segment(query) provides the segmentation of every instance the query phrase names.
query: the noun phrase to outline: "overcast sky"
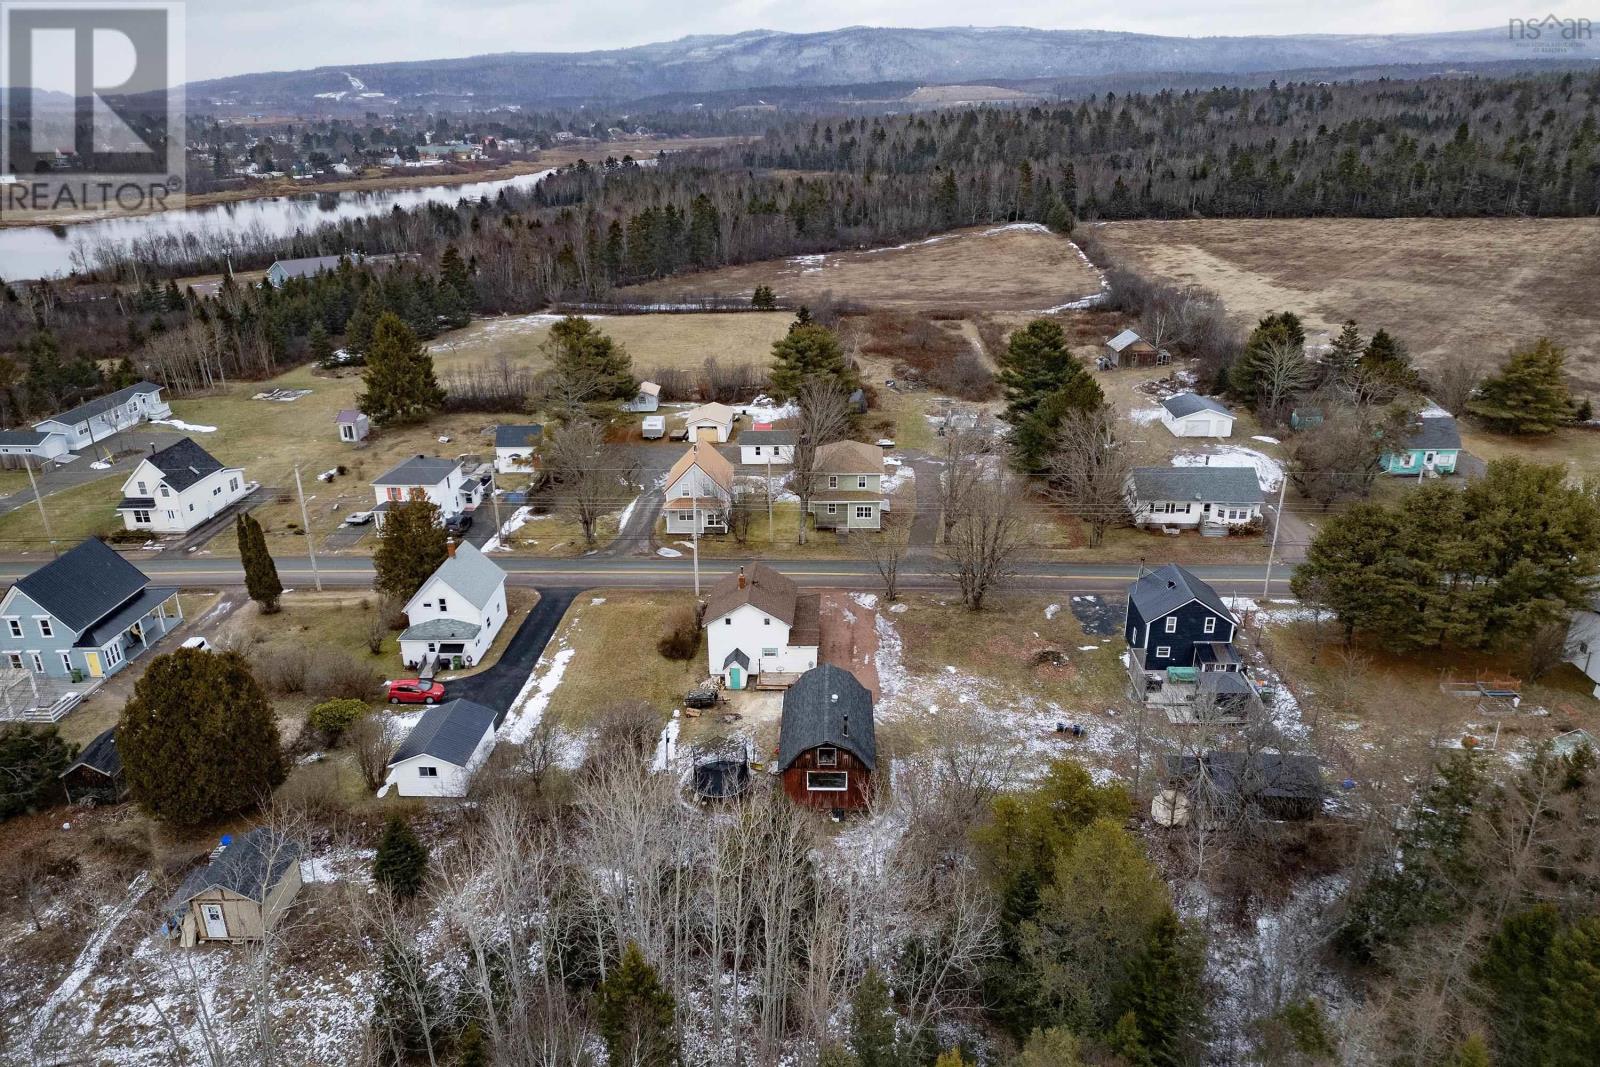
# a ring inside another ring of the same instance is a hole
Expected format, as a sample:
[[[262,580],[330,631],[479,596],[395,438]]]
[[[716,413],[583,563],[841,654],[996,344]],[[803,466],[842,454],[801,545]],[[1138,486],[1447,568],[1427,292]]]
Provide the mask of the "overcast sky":
[[[702,0],[530,0],[187,0],[188,78],[198,80],[232,74],[346,64],[455,57],[502,51],[577,51],[631,46],[697,34],[733,33],[754,29],[812,32],[852,25],[923,27],[972,24],[975,12],[982,13],[981,25],[1015,25],[1054,29],[1088,28],[1192,36],[1248,34],[1437,32],[1504,25],[1508,14],[1528,14],[1521,6],[1472,0],[1350,0],[1312,5],[1293,0],[1099,0],[1078,4],[994,0],[977,6],[954,0]]]

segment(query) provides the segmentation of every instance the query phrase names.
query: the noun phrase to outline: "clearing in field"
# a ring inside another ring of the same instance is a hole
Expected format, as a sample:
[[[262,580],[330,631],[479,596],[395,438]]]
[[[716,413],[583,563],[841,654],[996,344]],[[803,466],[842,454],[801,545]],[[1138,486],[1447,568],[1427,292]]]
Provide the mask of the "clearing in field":
[[[750,295],[757,285],[770,285],[779,299],[793,304],[817,300],[822,294],[874,308],[1004,311],[1035,311],[1059,307],[1101,292],[1100,276],[1072,242],[1035,223],[960,230],[893,247],[800,256],[759,262],[618,289],[616,299],[657,303],[709,295]]]
[[[1407,343],[1421,367],[1435,369],[1462,355],[1497,363],[1510,348],[1545,334],[1567,347],[1569,373],[1583,388],[1600,390],[1600,301],[1595,300],[1596,245],[1600,238],[1600,219],[1299,219],[1146,221],[1106,223],[1094,230],[1116,257],[1142,273],[1179,284],[1202,286],[1217,293],[1240,320],[1250,322],[1271,311],[1292,310],[1304,317],[1311,344],[1319,344],[1346,319],[1355,318],[1367,334],[1382,326]]]

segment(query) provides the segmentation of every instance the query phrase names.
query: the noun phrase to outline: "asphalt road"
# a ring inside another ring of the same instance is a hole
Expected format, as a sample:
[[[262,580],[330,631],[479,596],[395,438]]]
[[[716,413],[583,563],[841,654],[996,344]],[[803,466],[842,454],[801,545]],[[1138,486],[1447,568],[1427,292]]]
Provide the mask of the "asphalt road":
[[[574,588],[540,590],[540,600],[523,620],[497,662],[483,672],[460,680],[446,683],[447,699],[469,699],[498,711],[496,724],[498,728],[516,696],[527,682],[538,660],[578,591]]]
[[[688,559],[540,559],[497,556],[495,562],[508,572],[511,584],[548,590],[600,588],[694,588],[693,567]],[[1139,573],[1138,563],[1040,563],[1022,565],[1011,587],[1025,590],[1079,592],[1121,592]],[[851,560],[765,560],[803,586],[873,590],[882,583],[872,562]],[[156,559],[140,561],[138,566],[156,582],[192,587],[210,587],[243,584],[242,572],[236,562],[223,559]],[[1265,567],[1253,564],[1188,567],[1226,595],[1261,596]],[[339,558],[319,563],[323,584],[332,588],[370,586],[373,572],[370,559]],[[901,584],[908,589],[955,589],[951,580],[924,561],[907,560],[901,568]],[[306,557],[286,557],[277,559],[279,575],[286,587],[308,588],[313,575]],[[735,569],[743,560],[703,561],[699,569],[702,589],[717,577]],[[11,582],[39,567],[39,561],[0,561],[0,580]],[[1281,563],[1273,568],[1270,596],[1286,596],[1293,564]]]

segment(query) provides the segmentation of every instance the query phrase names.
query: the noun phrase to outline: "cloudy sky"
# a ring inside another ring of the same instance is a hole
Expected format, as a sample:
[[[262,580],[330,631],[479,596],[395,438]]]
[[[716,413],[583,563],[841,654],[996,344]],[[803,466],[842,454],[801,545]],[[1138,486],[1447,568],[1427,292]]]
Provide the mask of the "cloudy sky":
[[[802,3],[767,0],[653,0],[274,0],[250,4],[233,0],[187,0],[188,77],[195,80],[241,73],[357,63],[454,57],[501,51],[574,51],[631,46],[696,34],[717,34],[759,29],[809,32],[853,25],[934,26],[970,24],[976,7],[956,0],[812,0]],[[983,25],[1016,25],[1055,29],[1088,28],[1193,36],[1245,34],[1430,32],[1503,26],[1511,10],[1505,3],[1480,0],[1358,0],[1314,5],[1282,0],[1094,0],[1079,5],[993,0],[981,6]]]

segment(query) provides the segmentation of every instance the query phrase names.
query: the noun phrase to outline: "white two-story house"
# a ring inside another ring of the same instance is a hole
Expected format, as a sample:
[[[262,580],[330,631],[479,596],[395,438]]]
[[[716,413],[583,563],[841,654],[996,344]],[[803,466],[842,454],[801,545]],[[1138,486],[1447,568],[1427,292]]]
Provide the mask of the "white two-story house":
[[[709,588],[704,615],[710,674],[721,676],[730,689],[744,689],[764,675],[763,685],[782,685],[817,665],[820,641],[820,595],[801,593],[794,582],[769,566],[754,562],[718,580]]]
[[[402,462],[373,481],[376,501],[375,520],[380,527],[387,511],[399,504],[413,500],[428,500],[438,508],[441,522],[464,512],[474,510],[482,500],[484,489],[482,479],[468,476],[461,461],[417,455]]]
[[[206,522],[249,494],[251,490],[242,468],[227,467],[192,439],[187,437],[145,457],[121,487],[124,495],[116,508],[129,530],[147,530],[157,533],[185,533]]]
[[[665,486],[664,512],[667,532],[677,534],[725,532],[733,499],[734,475],[732,464],[709,443],[697,442],[675,463],[668,474]]]
[[[145,420],[169,418],[172,414],[169,406],[161,397],[161,386],[146,380],[84,403],[34,424],[34,430],[47,434],[59,432],[65,436],[67,450],[77,452],[89,448],[114,434],[130,428]]]
[[[477,664],[487,652],[507,620],[506,573],[469,543],[451,546],[450,555],[404,606],[409,626],[399,637],[401,659],[409,668],[420,668],[434,661],[450,666],[458,657],[464,667]]]
[[[882,512],[886,510],[882,484],[884,472],[883,453],[881,447],[854,441],[841,441],[816,449],[812,490],[808,508],[817,529],[854,529],[879,530],[882,524]]]

